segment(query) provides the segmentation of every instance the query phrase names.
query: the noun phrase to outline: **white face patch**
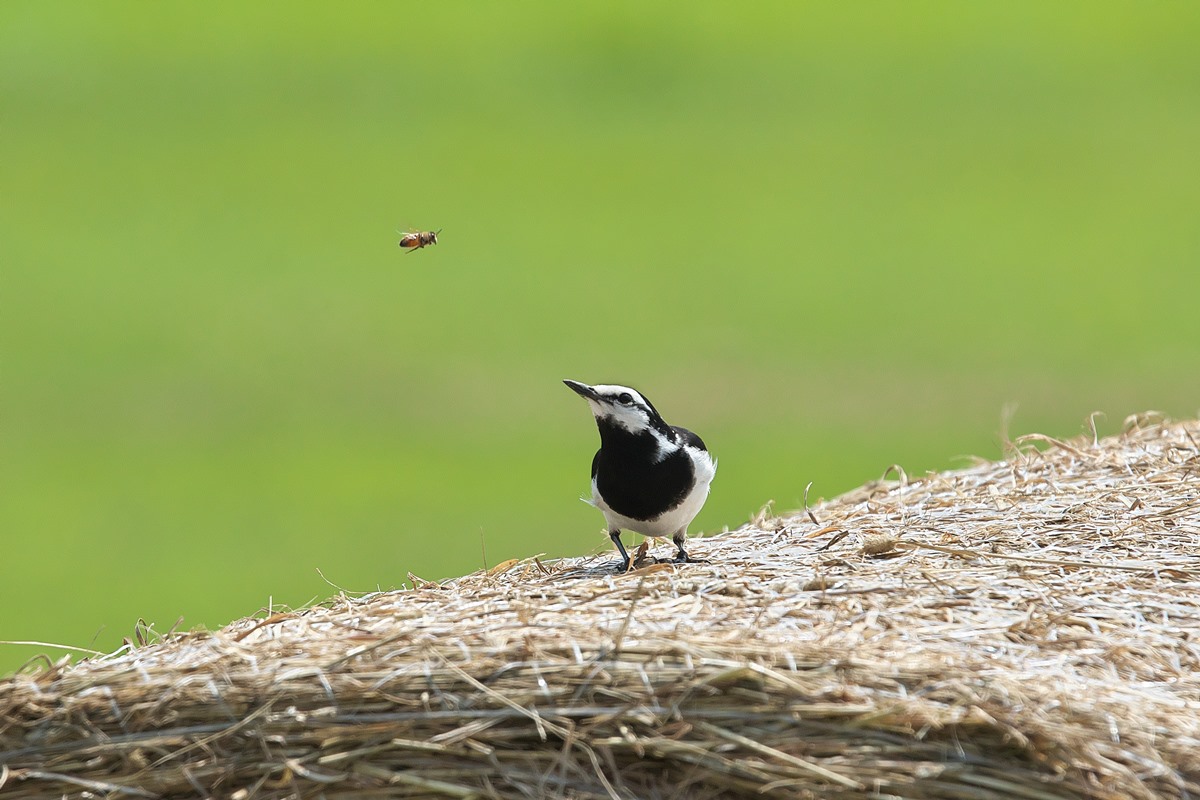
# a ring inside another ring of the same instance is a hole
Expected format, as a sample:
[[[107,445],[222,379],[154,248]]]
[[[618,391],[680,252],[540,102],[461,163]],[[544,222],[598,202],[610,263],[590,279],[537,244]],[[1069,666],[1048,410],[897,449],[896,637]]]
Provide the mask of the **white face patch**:
[[[604,402],[593,400],[588,401],[594,416],[607,418],[630,432],[639,433],[650,428],[650,417],[649,404],[641,394],[632,388],[616,385],[594,385],[593,388]],[[629,402],[621,402],[627,397]]]

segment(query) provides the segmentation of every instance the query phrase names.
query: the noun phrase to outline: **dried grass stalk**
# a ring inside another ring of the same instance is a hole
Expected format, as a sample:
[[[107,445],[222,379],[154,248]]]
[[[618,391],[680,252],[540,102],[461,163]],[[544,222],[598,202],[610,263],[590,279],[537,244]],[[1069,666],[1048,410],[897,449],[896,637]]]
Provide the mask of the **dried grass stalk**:
[[[439,585],[332,600],[322,607],[238,621],[219,631],[184,633],[77,664],[25,672],[0,681],[0,792],[5,798],[218,796],[238,799],[299,797],[618,798],[1028,798],[1180,798],[1200,796],[1200,425],[1143,418],[1118,437],[1065,442],[1041,436],[1018,440],[1005,461],[899,482],[877,482],[793,516],[769,517],[694,545],[707,564],[653,564],[618,577],[609,558],[520,562]]]

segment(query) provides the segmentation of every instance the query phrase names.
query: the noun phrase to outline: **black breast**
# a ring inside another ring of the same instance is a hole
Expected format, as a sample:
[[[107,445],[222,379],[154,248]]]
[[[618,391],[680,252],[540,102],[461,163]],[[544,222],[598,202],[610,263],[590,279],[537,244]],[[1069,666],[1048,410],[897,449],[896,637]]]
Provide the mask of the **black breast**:
[[[602,431],[602,446],[593,460],[592,473],[600,495],[613,510],[632,519],[645,520],[652,519],[680,504],[687,495],[692,485],[694,468],[690,457],[681,449],[674,452],[661,461],[654,461],[658,451],[657,441],[650,433],[635,435],[621,429]]]

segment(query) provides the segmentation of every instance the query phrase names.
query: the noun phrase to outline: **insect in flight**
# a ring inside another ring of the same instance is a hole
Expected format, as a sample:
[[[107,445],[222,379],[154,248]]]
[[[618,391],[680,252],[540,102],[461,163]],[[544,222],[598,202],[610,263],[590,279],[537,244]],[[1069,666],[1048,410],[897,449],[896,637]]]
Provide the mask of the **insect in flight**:
[[[442,229],[436,231],[416,231],[404,232],[401,239],[398,244],[402,248],[408,249],[412,252],[430,245],[437,244],[437,237]]]

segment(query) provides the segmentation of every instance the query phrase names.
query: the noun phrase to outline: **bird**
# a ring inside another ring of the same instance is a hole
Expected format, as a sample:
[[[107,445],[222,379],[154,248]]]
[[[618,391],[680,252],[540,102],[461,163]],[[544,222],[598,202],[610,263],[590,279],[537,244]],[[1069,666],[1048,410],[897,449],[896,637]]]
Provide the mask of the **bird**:
[[[693,561],[685,549],[687,528],[706,502],[717,465],[700,436],[687,429],[667,424],[648,398],[631,387],[613,384],[590,385],[572,380],[563,380],[568,387],[588,401],[602,439],[591,465],[592,504],[604,514],[608,533],[621,558],[619,572],[627,572],[631,560],[621,540],[622,529],[657,538],[671,537],[678,550],[674,560],[678,563]]]

